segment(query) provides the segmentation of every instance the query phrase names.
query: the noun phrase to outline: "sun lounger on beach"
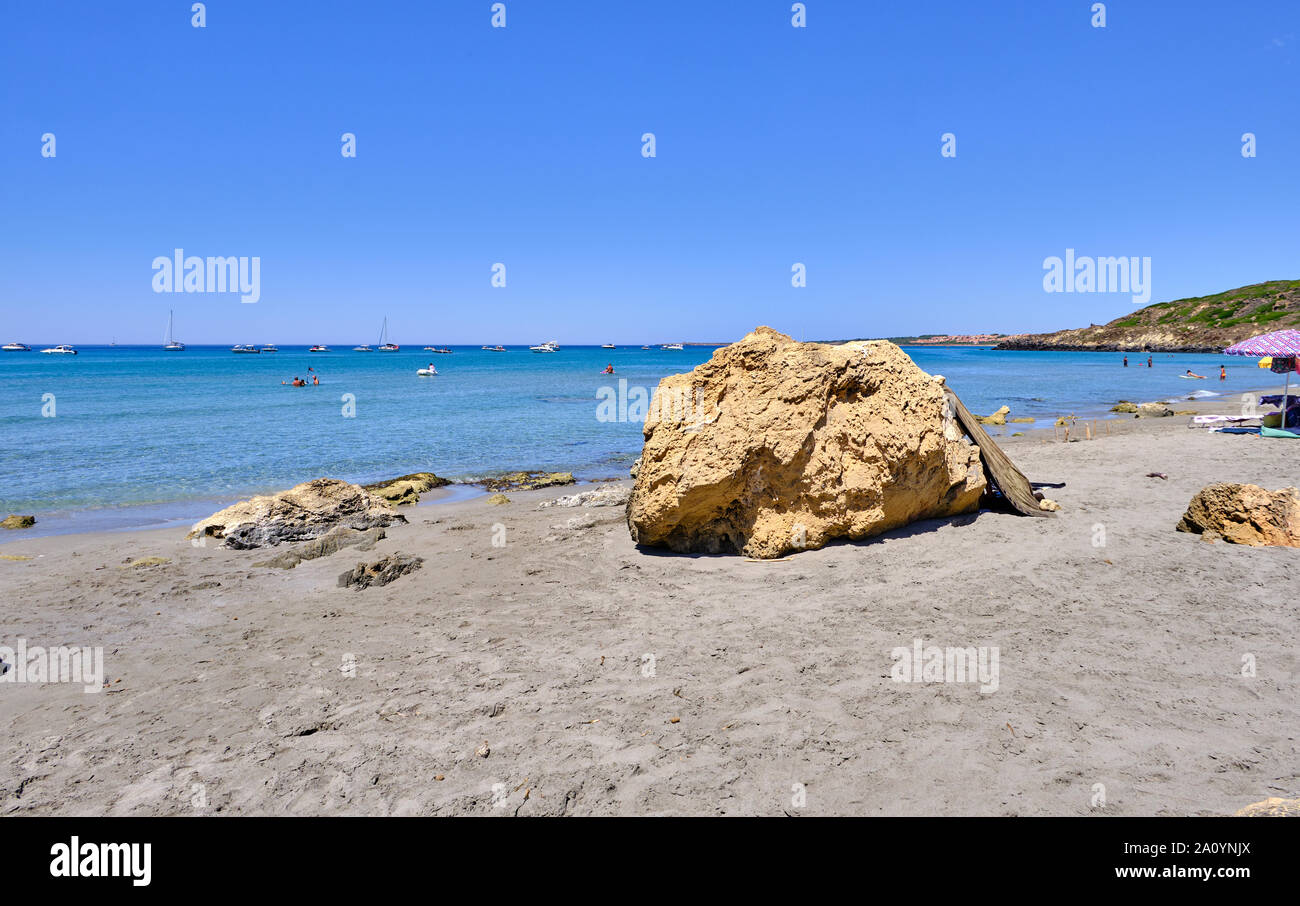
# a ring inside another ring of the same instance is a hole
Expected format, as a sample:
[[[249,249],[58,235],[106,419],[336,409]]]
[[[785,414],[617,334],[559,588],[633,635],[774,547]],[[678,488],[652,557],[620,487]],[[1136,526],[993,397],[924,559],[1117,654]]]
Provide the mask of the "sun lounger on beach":
[[[1243,422],[1255,420],[1259,417],[1216,415],[1200,415],[1192,417],[1187,427],[1218,427],[1239,424]]]

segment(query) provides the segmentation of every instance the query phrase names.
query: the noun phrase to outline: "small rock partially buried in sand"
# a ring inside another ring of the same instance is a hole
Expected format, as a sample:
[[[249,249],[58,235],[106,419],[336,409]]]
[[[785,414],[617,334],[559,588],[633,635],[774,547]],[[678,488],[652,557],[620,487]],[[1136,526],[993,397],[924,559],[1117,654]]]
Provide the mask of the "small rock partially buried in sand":
[[[510,499],[505,495],[500,493],[496,493],[488,497],[486,501],[489,505],[505,505],[510,503]]]
[[[13,514],[8,516],[2,521],[0,521],[0,528],[7,529],[21,529],[33,526],[36,522],[35,516],[31,515],[19,515]]]
[[[1300,799],[1288,799],[1277,797],[1271,797],[1264,800],[1246,806],[1236,812],[1234,816],[1241,817],[1300,817]]]
[[[1111,412],[1120,413],[1135,414],[1139,411],[1137,404],[1127,401],[1121,401],[1110,409]]]
[[[359,590],[368,587],[385,585],[408,573],[421,569],[423,558],[397,552],[369,564],[359,563],[352,569],[340,575],[338,581],[338,588],[351,587]]]
[[[134,560],[122,568],[127,569],[146,568],[164,564],[171,562],[169,558],[160,556],[152,556]]]
[[[1273,492],[1252,484],[1216,483],[1203,488],[1192,499],[1184,515],[1176,527],[1178,531],[1200,534],[1213,538],[1220,537],[1227,542],[1252,546],[1277,546],[1300,547],[1300,493],[1294,486]]]

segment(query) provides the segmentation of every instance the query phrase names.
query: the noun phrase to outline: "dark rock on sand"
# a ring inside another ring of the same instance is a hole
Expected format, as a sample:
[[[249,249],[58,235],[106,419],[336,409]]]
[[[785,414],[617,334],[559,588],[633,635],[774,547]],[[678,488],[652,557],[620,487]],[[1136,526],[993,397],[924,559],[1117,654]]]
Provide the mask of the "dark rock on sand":
[[[0,523],[0,528],[7,529],[21,529],[30,527],[34,525],[36,521],[35,515],[18,515],[14,514],[7,517]]]
[[[365,530],[358,530],[345,526],[339,526],[325,535],[282,553],[270,559],[254,563],[254,566],[271,568],[292,569],[302,562],[333,554],[347,547],[354,547],[362,551],[372,550],[377,542],[386,536],[384,529],[378,527]]]
[[[235,504],[195,524],[187,538],[210,537],[222,539],[227,548],[242,549],[304,541],[320,537],[340,525],[359,530],[388,526],[394,522],[406,522],[384,499],[356,485],[330,478],[321,478],[301,484],[279,494],[259,496]]]
[[[338,588],[351,587],[357,589],[385,585],[409,573],[421,568],[424,559],[398,552],[369,564],[359,563],[352,569],[339,575]]]
[[[365,490],[375,493],[395,505],[409,505],[418,502],[422,493],[451,483],[449,479],[443,478],[431,472],[418,472],[396,478],[363,486]]]

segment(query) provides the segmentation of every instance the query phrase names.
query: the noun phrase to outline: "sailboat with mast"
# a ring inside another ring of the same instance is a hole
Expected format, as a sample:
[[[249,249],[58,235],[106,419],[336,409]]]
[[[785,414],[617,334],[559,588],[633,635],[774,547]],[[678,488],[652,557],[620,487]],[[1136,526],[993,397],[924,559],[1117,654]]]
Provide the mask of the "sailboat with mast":
[[[400,347],[396,344],[388,342],[387,318],[385,317],[383,321],[378,349],[381,351],[399,351]]]
[[[185,345],[175,339],[173,335],[174,319],[173,311],[169,310],[169,316],[165,340],[164,351],[185,351]]]

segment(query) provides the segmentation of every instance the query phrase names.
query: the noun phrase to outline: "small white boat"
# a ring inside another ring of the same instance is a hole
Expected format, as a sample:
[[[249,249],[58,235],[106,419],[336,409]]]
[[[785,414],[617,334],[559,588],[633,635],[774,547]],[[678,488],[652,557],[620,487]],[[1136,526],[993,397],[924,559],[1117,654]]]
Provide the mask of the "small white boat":
[[[353,347],[353,351],[364,352],[368,352],[373,351],[371,347],[366,344]]]
[[[31,348],[24,344],[15,342],[7,344],[0,348],[4,351],[10,352],[23,351],[31,351]]]
[[[423,351],[428,351],[439,354],[452,354],[453,350],[445,347],[440,347],[426,346]]]
[[[257,347],[253,345],[237,344],[230,349],[230,352],[238,354],[260,354],[261,350]]]
[[[173,313],[170,309],[167,329],[165,339],[164,351],[185,351],[185,345],[176,340],[173,335]]]
[[[558,344],[552,341],[535,346],[529,347],[531,352],[538,353],[555,353],[559,349]]]
[[[502,346],[498,345],[496,346],[482,346],[481,349],[485,351],[502,352],[508,351]]]
[[[266,353],[274,353],[278,352],[278,347],[272,344],[273,345],[263,345],[261,348],[261,352]]]
[[[71,345],[61,344],[54,347],[47,348],[40,351],[44,354],[78,355],[77,350]]]
[[[683,345],[679,343],[674,343],[670,344],[664,344],[661,348],[665,350],[680,351],[684,349]]]
[[[601,348],[606,349],[616,349],[616,346],[613,344],[602,344]]]
[[[418,369],[417,375],[422,376],[437,376],[438,373],[431,363],[429,367]]]
[[[309,352],[326,352],[330,351],[327,346],[318,344],[310,347]]]

